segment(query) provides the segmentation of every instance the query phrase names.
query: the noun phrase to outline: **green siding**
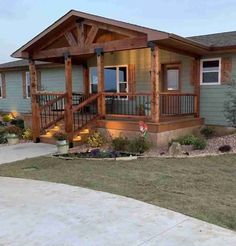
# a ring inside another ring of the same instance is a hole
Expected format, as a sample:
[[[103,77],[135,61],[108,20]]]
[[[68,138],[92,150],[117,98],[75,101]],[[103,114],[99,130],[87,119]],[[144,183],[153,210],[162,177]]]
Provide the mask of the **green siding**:
[[[226,93],[228,89],[228,85],[201,85],[200,102],[200,116],[205,118],[205,122],[206,124],[217,125],[227,126],[229,124],[228,123],[224,115],[224,103],[227,99],[227,97]],[[235,81],[236,75],[236,55],[234,54],[225,54],[216,56],[217,58],[220,57],[232,57],[232,77]],[[203,57],[206,58],[211,58],[215,56],[211,56],[209,57]]]
[[[15,111],[23,113],[31,112],[31,102],[30,98],[27,99],[23,98],[22,77],[22,71],[10,71],[5,73],[6,83],[6,98],[0,98],[0,111]],[[65,91],[65,75],[63,66],[56,68],[50,68],[40,69],[41,75],[41,83],[44,88],[49,91]],[[84,92],[83,85],[83,74],[81,66],[73,66],[72,74],[73,76],[73,91],[78,92]]]

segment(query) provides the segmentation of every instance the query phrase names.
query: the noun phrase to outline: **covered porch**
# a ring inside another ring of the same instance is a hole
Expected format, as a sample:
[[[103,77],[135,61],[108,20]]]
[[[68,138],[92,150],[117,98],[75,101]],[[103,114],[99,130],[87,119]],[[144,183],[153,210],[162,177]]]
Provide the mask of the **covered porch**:
[[[34,141],[39,141],[40,135],[59,122],[63,122],[65,131],[69,134],[71,143],[76,135],[83,129],[91,125],[107,128],[107,122],[114,122],[113,129],[117,123],[131,126],[132,121],[135,125],[140,119],[151,125],[152,132],[160,132],[160,126],[165,125],[166,131],[176,128],[176,123],[180,128],[195,125],[203,123],[199,119],[199,93],[200,87],[199,70],[200,64],[199,57],[206,52],[205,47],[191,41],[187,42],[176,36],[173,37],[169,34],[116,21],[110,21],[106,19],[76,12],[69,14],[58,21],[57,25],[42,33],[14,55],[29,59],[30,63],[29,68],[31,80],[32,114]],[[65,64],[65,90],[60,92],[50,91],[43,91],[39,88],[35,60]],[[82,75],[83,91],[73,91],[72,72],[75,66],[82,66]],[[122,57],[121,61],[115,58]],[[168,53],[169,59],[164,55]],[[131,58],[132,54],[136,59]]]

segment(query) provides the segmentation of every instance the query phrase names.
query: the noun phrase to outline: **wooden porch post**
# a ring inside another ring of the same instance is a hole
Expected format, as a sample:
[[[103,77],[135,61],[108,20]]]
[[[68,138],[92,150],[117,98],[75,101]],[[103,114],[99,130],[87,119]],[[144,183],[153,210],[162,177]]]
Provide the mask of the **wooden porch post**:
[[[95,50],[97,57],[97,65],[98,83],[98,93],[103,93],[104,91],[104,58],[103,49],[99,48],[95,49]],[[105,116],[105,98],[102,94],[98,99],[98,114],[101,116]]]
[[[151,111],[152,121],[158,123],[159,123],[160,119],[160,110],[159,105],[160,107],[159,101],[160,81],[160,56],[159,47],[157,46],[153,43],[149,43],[149,47],[151,48],[151,76],[152,92],[151,107]]]
[[[65,130],[69,135],[69,139],[70,147],[72,147],[73,143],[73,135],[72,137],[73,129],[73,117],[72,106],[73,108],[72,101],[72,61],[71,57],[67,54],[64,55],[65,63],[65,80],[66,96],[65,115]]]
[[[195,68],[195,72],[194,77],[195,75],[194,83],[195,81],[194,86],[195,99],[194,102],[194,114],[195,118],[198,118],[200,115],[200,59],[195,59],[194,64]]]
[[[40,116],[39,107],[35,93],[37,92],[37,74],[36,70],[35,63],[33,60],[29,60],[29,66],[30,78],[31,84],[30,82],[31,94],[31,98],[32,116],[32,123],[33,141],[36,143],[40,142]]]

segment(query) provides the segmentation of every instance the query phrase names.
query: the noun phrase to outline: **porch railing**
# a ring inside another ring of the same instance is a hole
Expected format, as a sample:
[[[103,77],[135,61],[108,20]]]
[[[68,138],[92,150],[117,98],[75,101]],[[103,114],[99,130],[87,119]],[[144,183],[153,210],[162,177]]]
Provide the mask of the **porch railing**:
[[[102,93],[105,98],[105,111],[107,116],[125,117],[140,118],[150,118],[151,116],[151,93]]]
[[[40,127],[40,132],[42,132],[59,121],[64,118],[64,113],[66,97],[66,93],[62,93],[58,92],[59,93],[49,92],[37,92],[34,96],[36,97],[36,101],[39,107]]]
[[[160,111],[160,117],[173,116],[183,116],[194,115],[196,110],[196,100],[197,98],[195,94],[187,93],[160,93],[159,97],[160,107],[159,105]]]
[[[95,95],[91,95],[86,99],[78,105],[73,107],[73,129],[74,133],[79,130],[98,117],[98,98],[102,95],[100,94],[93,94]]]

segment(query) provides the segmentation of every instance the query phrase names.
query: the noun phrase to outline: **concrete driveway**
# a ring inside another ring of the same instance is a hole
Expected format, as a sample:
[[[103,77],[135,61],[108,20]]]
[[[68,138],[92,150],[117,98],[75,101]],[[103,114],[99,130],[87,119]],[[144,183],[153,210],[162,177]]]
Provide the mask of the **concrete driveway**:
[[[14,162],[14,161],[23,160],[23,159],[36,157],[50,154],[56,152],[56,147],[57,146],[48,144],[40,143],[37,144],[33,143],[22,143],[24,144],[19,144],[10,146],[6,146],[0,147],[0,164]]]
[[[100,245],[104,246],[121,245],[123,246],[128,245],[189,246],[220,246],[224,245],[231,246],[236,246],[236,233],[183,215],[172,211],[148,204],[132,199],[97,191],[60,184],[29,180],[0,177],[0,245],[9,246],[35,245],[46,246],[61,246]]]

